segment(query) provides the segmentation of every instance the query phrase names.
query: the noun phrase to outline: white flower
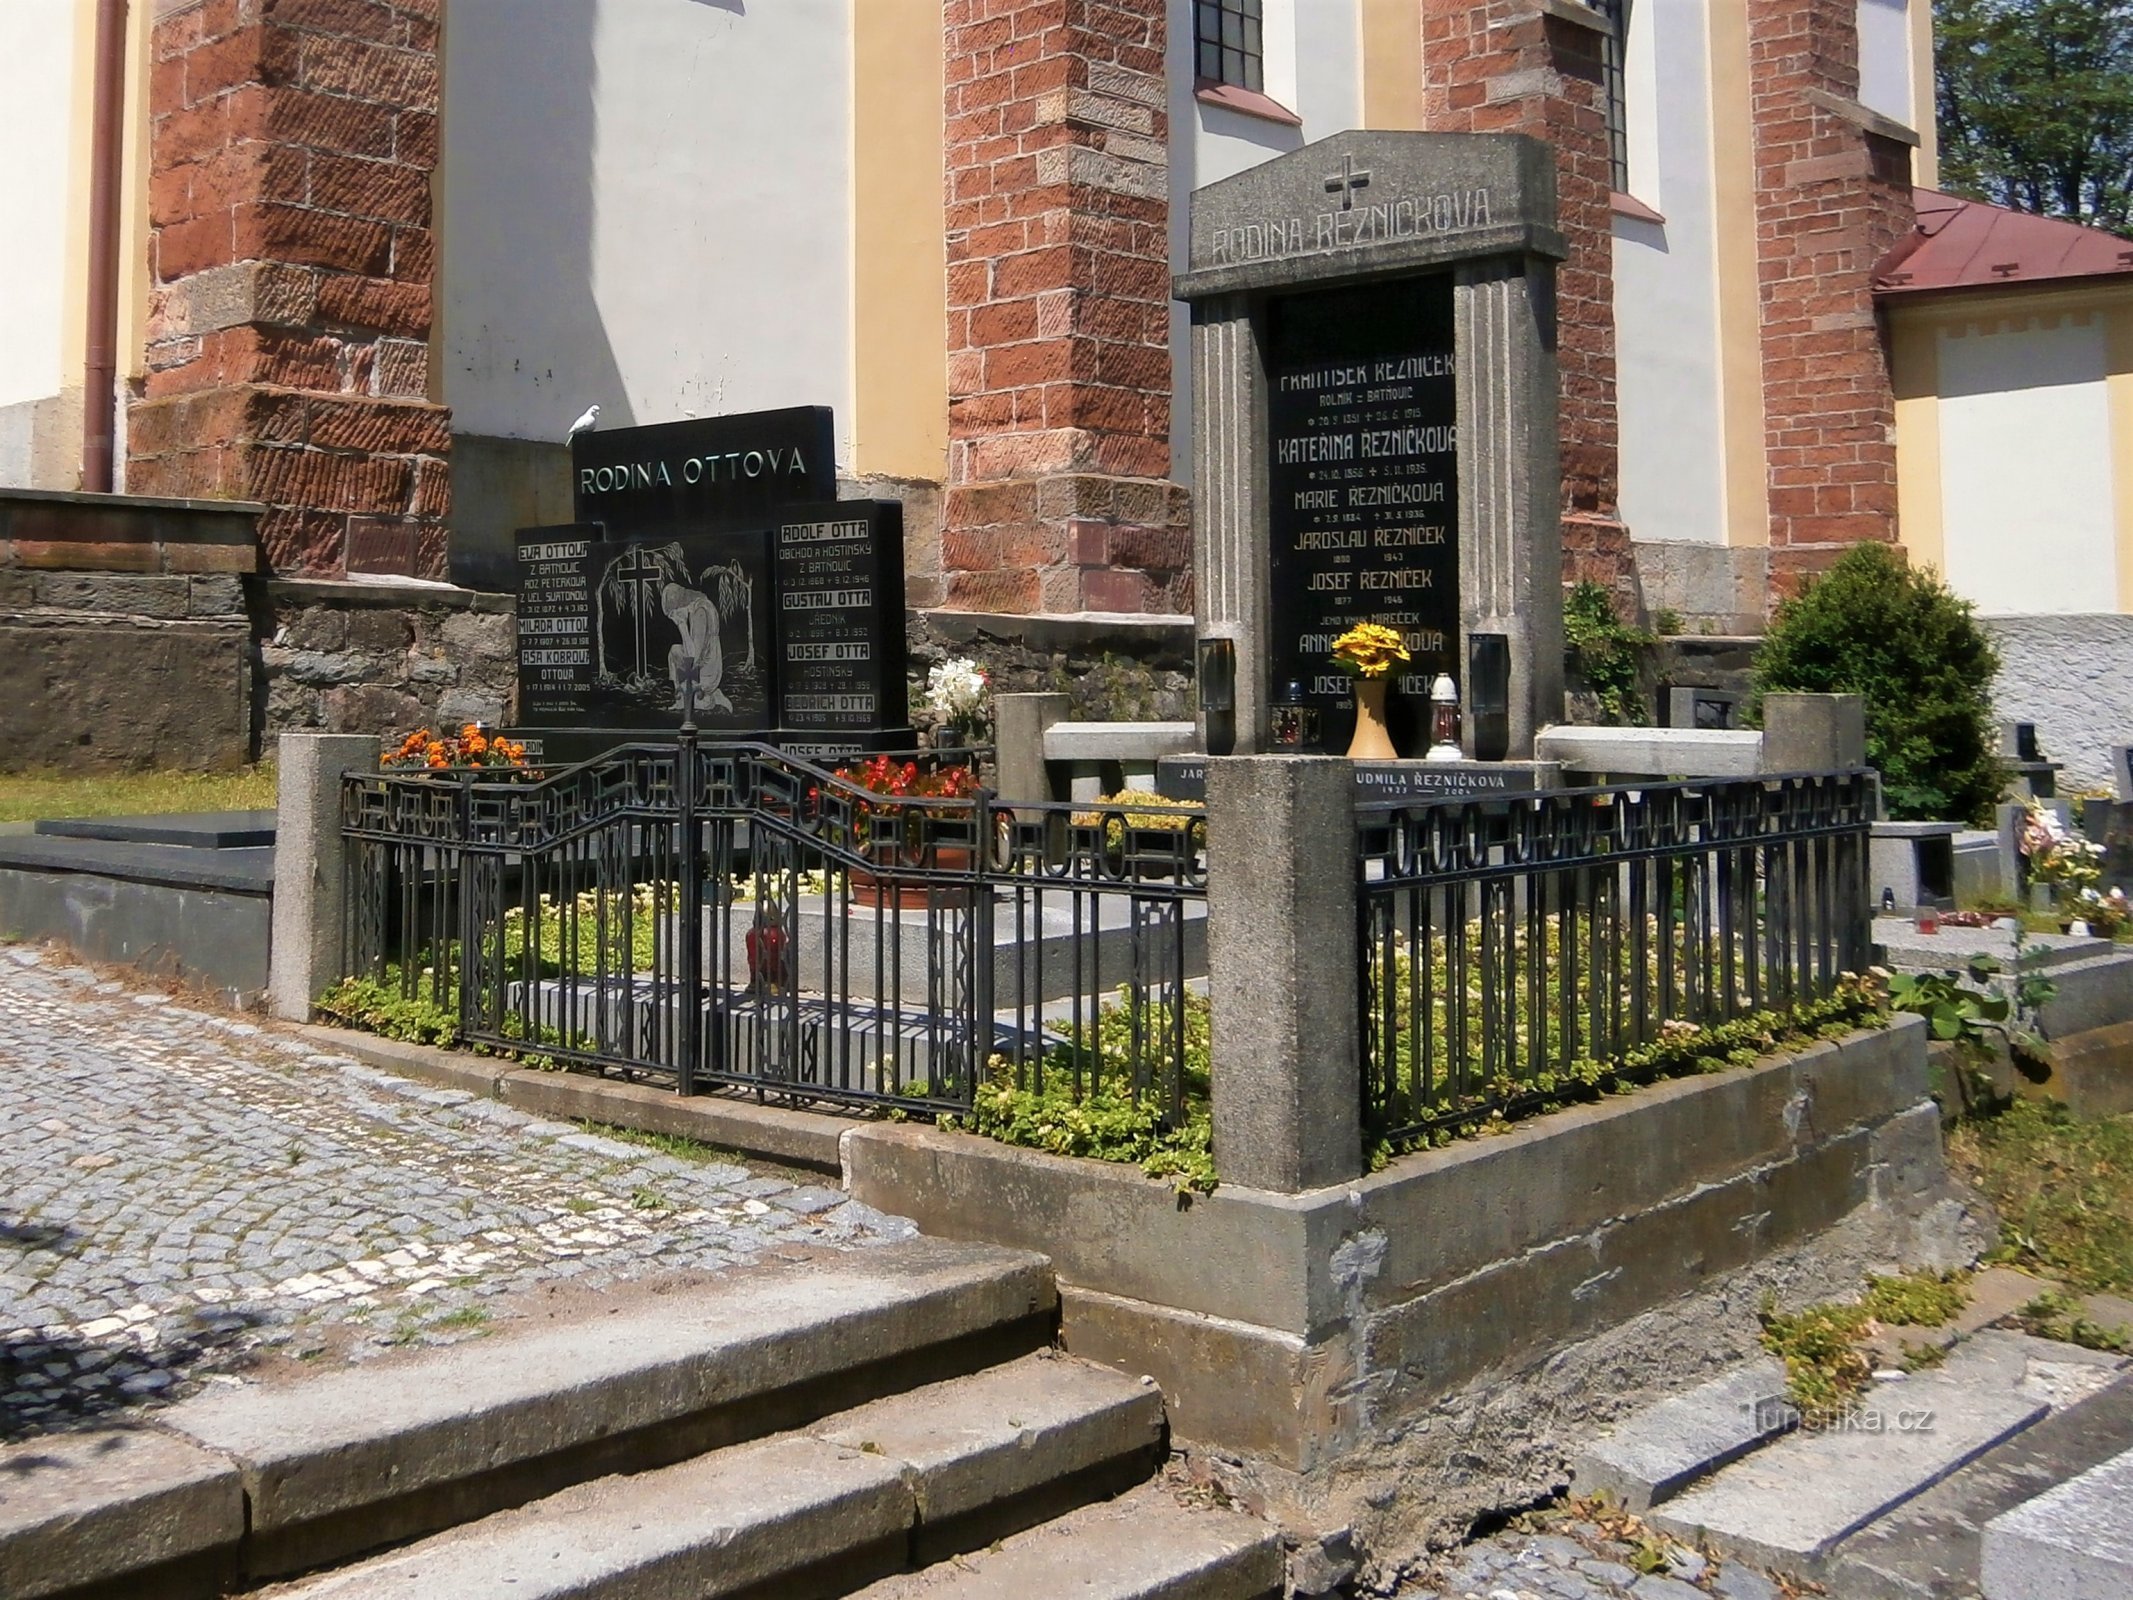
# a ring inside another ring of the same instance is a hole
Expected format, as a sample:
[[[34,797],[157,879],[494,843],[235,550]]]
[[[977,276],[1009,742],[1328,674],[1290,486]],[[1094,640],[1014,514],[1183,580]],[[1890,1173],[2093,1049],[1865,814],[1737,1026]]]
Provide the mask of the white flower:
[[[953,658],[933,666],[929,671],[926,698],[927,709],[940,717],[956,720],[974,719],[981,714],[987,693],[987,678],[970,658]]]

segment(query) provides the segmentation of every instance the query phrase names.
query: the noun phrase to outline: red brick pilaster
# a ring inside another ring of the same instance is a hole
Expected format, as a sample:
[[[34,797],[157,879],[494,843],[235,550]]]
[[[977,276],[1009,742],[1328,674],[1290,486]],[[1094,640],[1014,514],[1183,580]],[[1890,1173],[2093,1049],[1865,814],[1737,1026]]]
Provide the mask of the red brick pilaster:
[[[151,299],[145,392],[130,405],[126,487],[137,494],[240,498],[268,504],[260,537],[273,571],[327,575],[345,571],[352,548],[372,567],[444,575],[450,413],[427,398],[435,255],[429,180],[437,158],[439,0],[160,0],[154,27],[150,111]]]
[[[1749,0],[1762,332],[1763,391],[1770,498],[1770,567],[1774,592],[1782,595],[1858,541],[1895,539],[1896,463],[1893,390],[1872,298],[1872,269],[1915,225],[1908,149],[1859,106],[1858,38],[1855,0]]]
[[[1183,494],[1168,482],[1171,387],[1165,5],[1162,0],[945,0],[950,449],[942,551],[948,605],[961,609],[1022,613],[1088,610],[1190,611],[1190,522]]]
[[[1603,24],[1579,5],[1543,0],[1424,0],[1422,45],[1426,127],[1437,132],[1524,132],[1547,142],[1556,152],[1559,220],[1569,251],[1557,274],[1558,348],[1566,580],[1595,577],[1635,604],[1634,567],[1618,503],[1618,451],[1610,151],[1602,96]]]

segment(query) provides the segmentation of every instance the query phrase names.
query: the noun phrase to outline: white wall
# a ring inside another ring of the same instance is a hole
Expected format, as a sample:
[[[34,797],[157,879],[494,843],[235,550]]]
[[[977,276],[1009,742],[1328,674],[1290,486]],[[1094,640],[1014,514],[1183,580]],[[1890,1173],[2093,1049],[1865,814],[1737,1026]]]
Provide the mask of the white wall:
[[[1169,0],[1167,14],[1171,173],[1170,241],[1173,271],[1183,271],[1187,260],[1191,193],[1312,141],[1361,126],[1363,98],[1360,17],[1357,0],[1263,0],[1264,93],[1303,119],[1301,128],[1201,103],[1195,97],[1194,5],[1191,0]],[[1172,317],[1173,388],[1171,477],[1182,484],[1192,482],[1191,439],[1192,404],[1189,314],[1177,304]]]
[[[1616,217],[1614,233],[1621,511],[1634,537],[1640,540],[1724,542],[1725,532],[1708,37],[1702,0],[1639,0],[1633,7],[1625,91],[1630,113],[1631,183],[1634,196],[1665,215],[1663,224]]]
[[[1859,100],[1870,109],[1916,128],[1923,109],[1931,107],[1931,85],[1913,85],[1910,5],[1929,5],[1931,0],[1857,0],[1861,86]]]
[[[0,212],[9,219],[4,265],[0,267],[0,406],[41,399],[81,382],[81,374],[63,371],[74,120],[74,60],[77,0],[0,0],[0,124],[8,157],[0,165]]]
[[[2108,612],[2116,609],[2117,565],[2104,329],[2094,314],[2068,315],[1938,330],[1937,342],[1944,572],[1951,587],[1991,615]]]
[[[850,4],[838,0],[452,0],[445,49],[443,296],[444,396],[460,432],[556,440],[588,402],[603,404],[603,427],[814,402],[837,407],[839,460],[849,462],[852,418]]]

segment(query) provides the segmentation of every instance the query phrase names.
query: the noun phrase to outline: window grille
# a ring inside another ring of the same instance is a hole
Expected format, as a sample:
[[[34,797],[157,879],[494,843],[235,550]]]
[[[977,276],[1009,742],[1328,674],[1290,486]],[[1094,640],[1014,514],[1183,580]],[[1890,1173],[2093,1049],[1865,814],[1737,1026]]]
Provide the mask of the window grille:
[[[1602,87],[1611,166],[1611,186],[1617,193],[1630,193],[1628,134],[1626,110],[1626,59],[1632,0],[1587,0],[1610,24],[1603,36],[1603,74]]]
[[[1230,85],[1263,93],[1262,0],[1196,0],[1196,74],[1200,80]]]

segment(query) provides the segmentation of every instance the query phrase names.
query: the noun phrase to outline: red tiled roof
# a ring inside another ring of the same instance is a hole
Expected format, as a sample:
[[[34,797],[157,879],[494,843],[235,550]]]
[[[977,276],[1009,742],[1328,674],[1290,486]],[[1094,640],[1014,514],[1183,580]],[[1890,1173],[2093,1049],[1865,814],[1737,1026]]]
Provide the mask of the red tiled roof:
[[[2066,221],[2022,213],[1924,188],[1914,190],[1918,226],[1876,267],[1873,286],[1878,297],[2133,273],[2133,241]]]

